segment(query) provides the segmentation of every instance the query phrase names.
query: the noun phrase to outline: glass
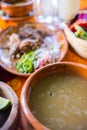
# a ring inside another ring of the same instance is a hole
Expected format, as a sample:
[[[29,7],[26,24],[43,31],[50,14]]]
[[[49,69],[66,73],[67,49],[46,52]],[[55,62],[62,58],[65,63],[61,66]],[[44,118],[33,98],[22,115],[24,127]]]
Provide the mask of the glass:
[[[80,0],[59,0],[59,16],[62,20],[67,21],[68,21],[74,18],[76,14],[77,14],[80,7]]]
[[[54,23],[52,22],[59,24],[61,24],[63,21],[66,22],[74,18],[77,13],[79,9],[80,4],[80,0],[33,0],[33,5],[34,15],[36,19],[36,21],[44,23],[44,22],[47,23]]]
[[[58,20],[58,1],[60,0],[33,0],[33,5],[34,15],[37,21],[42,22],[48,22],[46,23],[57,22]]]

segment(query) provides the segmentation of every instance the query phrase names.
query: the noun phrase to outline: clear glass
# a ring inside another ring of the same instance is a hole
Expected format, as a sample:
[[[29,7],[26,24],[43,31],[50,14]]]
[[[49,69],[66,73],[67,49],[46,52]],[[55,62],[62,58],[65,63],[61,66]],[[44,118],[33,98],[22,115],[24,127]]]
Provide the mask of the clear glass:
[[[63,21],[67,21],[71,20],[75,16],[79,9],[80,4],[80,0],[33,0],[33,5],[34,15],[37,21],[40,22],[50,23],[54,22],[60,24],[61,24],[61,20]]]
[[[62,20],[66,21],[70,21],[69,20],[74,18],[76,14],[77,14],[80,7],[80,0],[59,0],[59,16]]]
[[[60,0],[33,0],[33,5],[34,15],[37,21],[42,22],[49,23],[53,22],[57,22],[58,20],[58,1]]]

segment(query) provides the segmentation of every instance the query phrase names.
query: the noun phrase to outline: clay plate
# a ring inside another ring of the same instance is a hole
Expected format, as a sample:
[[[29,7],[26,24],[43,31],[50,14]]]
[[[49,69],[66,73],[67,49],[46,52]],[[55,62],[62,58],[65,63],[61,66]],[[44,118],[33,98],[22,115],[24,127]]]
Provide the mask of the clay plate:
[[[61,61],[65,56],[67,52],[68,48],[68,44],[66,38],[64,34],[58,27],[54,26],[51,24],[47,25],[49,24],[31,23],[38,28],[40,28],[47,32],[48,34],[49,32],[52,33],[53,36],[55,36],[55,40],[59,43],[57,44],[62,44],[60,54],[58,59],[57,62]],[[18,72],[16,69],[15,65],[17,60],[12,60],[12,61],[10,60],[9,51],[6,52],[6,49],[0,49],[0,64],[4,69],[13,74],[21,76],[28,76],[31,74],[26,74]],[[3,46],[3,45],[6,46],[9,36],[13,33],[17,33],[18,34],[20,28],[24,26],[25,25],[24,23],[19,25],[18,25],[14,27],[14,26],[9,27],[3,31],[0,35],[0,48],[4,47]],[[30,23],[25,23],[28,24]]]

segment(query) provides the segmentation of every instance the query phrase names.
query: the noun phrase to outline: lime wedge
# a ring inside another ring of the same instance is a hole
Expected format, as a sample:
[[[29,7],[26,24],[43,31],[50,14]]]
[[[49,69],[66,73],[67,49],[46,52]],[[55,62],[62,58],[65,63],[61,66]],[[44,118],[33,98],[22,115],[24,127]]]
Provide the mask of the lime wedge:
[[[6,99],[7,98],[0,97],[0,110],[4,110],[8,108],[11,104],[10,100]]]

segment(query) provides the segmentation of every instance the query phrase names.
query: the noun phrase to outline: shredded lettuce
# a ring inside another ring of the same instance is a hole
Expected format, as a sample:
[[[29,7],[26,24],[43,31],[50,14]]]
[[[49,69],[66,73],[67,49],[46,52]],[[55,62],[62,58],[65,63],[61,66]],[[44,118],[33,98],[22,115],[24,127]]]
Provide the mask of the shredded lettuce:
[[[30,51],[32,52],[24,53],[17,63],[16,62],[16,67],[19,72],[24,73],[32,73],[34,70],[34,61],[36,58],[34,51]]]

